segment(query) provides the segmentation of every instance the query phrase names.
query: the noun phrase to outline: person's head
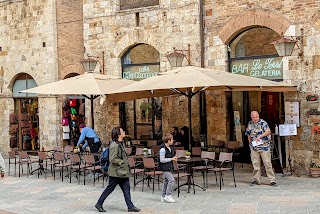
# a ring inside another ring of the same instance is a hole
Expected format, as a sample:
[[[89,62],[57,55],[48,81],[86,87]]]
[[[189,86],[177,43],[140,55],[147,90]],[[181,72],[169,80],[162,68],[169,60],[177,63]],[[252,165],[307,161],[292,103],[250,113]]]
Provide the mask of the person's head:
[[[172,134],[168,133],[166,133],[164,134],[162,139],[164,144],[171,145],[172,145],[173,141],[173,137]]]
[[[256,111],[252,111],[251,114],[251,118],[253,123],[257,123],[258,122],[260,118],[259,117],[259,113]]]
[[[121,142],[124,136],[125,136],[125,132],[123,130],[120,126],[117,126],[113,128],[112,131],[111,137],[113,141],[116,141]]]
[[[80,133],[84,127],[85,129],[85,125],[84,124],[80,124],[80,126],[79,124]]]
[[[178,133],[178,127],[172,127],[171,132],[175,134]]]
[[[183,126],[181,129],[181,135],[187,136],[189,132],[189,131],[187,126]]]

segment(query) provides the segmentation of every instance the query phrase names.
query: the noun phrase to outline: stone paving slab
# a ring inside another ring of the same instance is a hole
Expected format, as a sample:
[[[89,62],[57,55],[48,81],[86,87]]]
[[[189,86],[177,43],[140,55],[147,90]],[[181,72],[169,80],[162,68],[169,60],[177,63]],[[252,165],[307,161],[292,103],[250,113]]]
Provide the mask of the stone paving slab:
[[[268,183],[267,178],[263,178],[263,185],[253,187],[249,186],[252,180],[252,168],[250,164],[246,164],[242,169],[237,163],[235,176],[237,188],[233,184],[232,174],[228,173],[224,175],[224,185],[220,191],[215,179],[214,174],[209,174],[209,187],[205,192],[196,186],[196,194],[191,193],[187,193],[187,187],[182,187],[179,199],[177,196],[177,191],[173,191],[173,196],[176,200],[175,204],[161,203],[160,199],[161,192],[156,185],[154,195],[151,189],[146,186],[144,192],[141,191],[142,187],[140,183],[136,188],[136,192],[131,189],[133,203],[138,207],[142,209],[141,213],[168,214],[245,214],[257,213],[260,214],[269,213],[286,214],[305,213],[309,214],[320,213],[320,178],[314,178],[307,176],[295,177],[297,176],[288,176],[282,177],[280,173],[277,176],[278,187],[271,187]],[[94,186],[92,180],[88,177],[86,185],[78,184],[77,179],[73,178],[71,184],[67,178],[62,183],[58,173],[55,181],[49,173],[46,181],[43,176],[37,177],[37,174],[27,177],[26,172],[20,177],[14,177],[14,172],[11,168],[11,175],[0,180],[0,213],[30,213],[34,214],[41,213],[54,213],[69,214],[74,213],[78,214],[97,213],[94,205],[103,190],[101,181]],[[118,187],[107,199],[104,206],[108,213],[126,213],[127,211],[125,202],[121,191]],[[195,182],[202,186],[202,178],[201,173],[195,175]]]

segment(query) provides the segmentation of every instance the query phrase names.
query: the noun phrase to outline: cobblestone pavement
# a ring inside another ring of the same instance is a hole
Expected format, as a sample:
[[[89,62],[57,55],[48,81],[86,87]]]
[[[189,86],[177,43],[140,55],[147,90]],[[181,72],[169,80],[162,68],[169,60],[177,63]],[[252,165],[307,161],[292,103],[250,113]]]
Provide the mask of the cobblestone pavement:
[[[141,184],[138,184],[135,191],[131,187],[132,199],[137,207],[142,209],[141,213],[162,213],[171,214],[175,213],[188,214],[186,213],[195,214],[199,213],[208,214],[217,213],[221,214],[226,213],[230,214],[271,213],[299,213],[303,214],[310,213],[320,213],[320,178],[288,176],[282,177],[282,173],[277,175],[277,179],[278,187],[269,187],[267,178],[263,178],[263,185],[253,187],[249,186],[252,180],[252,168],[250,164],[245,164],[242,169],[240,164],[236,164],[236,177],[237,187],[234,187],[231,173],[226,173],[224,177],[224,185],[221,191],[215,181],[213,174],[209,175],[209,187],[205,192],[196,187],[196,194],[186,192],[186,187],[182,187],[180,197],[177,197],[177,191],[172,192],[175,200],[176,198],[176,203],[172,204],[160,202],[160,190],[156,189],[153,195],[151,188],[145,187],[144,193],[141,190]],[[49,173],[46,181],[44,176],[37,177],[37,173],[28,177],[24,174],[20,177],[14,177],[13,167],[11,167],[11,175],[0,180],[0,213],[64,213],[68,214],[73,213],[98,213],[94,207],[98,198],[103,190],[101,181],[94,186],[91,179],[84,186],[82,182],[78,185],[77,179],[73,177],[73,182],[70,184],[67,178],[62,183],[58,173],[55,181]],[[117,187],[115,191],[106,200],[104,206],[108,213],[126,213],[126,207],[121,190]],[[202,185],[202,178],[201,173],[196,173],[196,183]],[[83,181],[82,175],[80,180]]]

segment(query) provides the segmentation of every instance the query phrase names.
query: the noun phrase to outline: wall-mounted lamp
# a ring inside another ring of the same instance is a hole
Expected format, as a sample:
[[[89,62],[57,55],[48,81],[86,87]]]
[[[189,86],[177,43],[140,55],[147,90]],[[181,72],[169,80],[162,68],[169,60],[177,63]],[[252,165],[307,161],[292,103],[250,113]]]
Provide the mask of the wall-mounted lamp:
[[[294,47],[296,44],[299,50],[299,54],[298,54],[301,60],[303,60],[303,53],[304,55],[303,46],[304,48],[303,41],[303,29],[301,29],[301,36],[291,37],[290,38],[286,37],[281,38],[278,40],[271,43],[269,44],[273,44],[279,56],[291,56]],[[298,41],[300,41],[300,45],[299,47]]]
[[[183,60],[186,56],[183,52],[186,51],[188,55],[187,56],[188,66],[189,64],[190,66],[190,44],[188,44],[188,49],[186,50],[178,50],[174,48],[174,52],[166,55],[171,66],[172,67],[181,67],[182,65]]]
[[[99,58],[99,57],[87,55],[87,58],[85,59],[81,62],[86,72],[94,72],[94,71],[96,67],[97,63],[99,63],[102,68],[100,71],[100,73],[105,74],[104,67],[105,63],[104,58],[105,58],[104,56],[104,52],[102,52],[102,64],[100,63]]]

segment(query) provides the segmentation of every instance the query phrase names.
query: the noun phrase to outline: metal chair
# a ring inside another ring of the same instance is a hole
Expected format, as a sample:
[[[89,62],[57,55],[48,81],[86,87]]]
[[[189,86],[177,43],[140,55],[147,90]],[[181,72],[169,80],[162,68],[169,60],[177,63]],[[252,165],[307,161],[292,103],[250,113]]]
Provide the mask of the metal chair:
[[[189,183],[193,185],[193,190],[195,195],[195,189],[194,178],[192,173],[180,173],[179,171],[180,169],[177,162],[175,161],[173,161],[174,172],[173,177],[177,178],[178,192],[178,196],[179,198],[180,190],[180,178],[185,177],[187,177]],[[188,193],[190,190],[190,186],[188,183]],[[179,151],[181,151],[180,149]]]
[[[42,175],[41,171],[43,170],[45,174],[45,180],[47,177],[47,169],[49,164],[51,167],[51,171],[53,175],[53,169],[55,162],[54,162],[50,160],[47,159],[49,159],[46,152],[38,152],[39,159],[38,170],[37,168],[38,174],[38,179],[41,172]]]
[[[17,159],[17,155],[16,157],[15,151],[9,151],[8,153],[9,159],[9,163],[8,161],[9,166],[8,170],[8,174],[10,177],[10,168],[11,164],[14,164],[15,169],[14,170],[14,176],[16,176],[16,165],[18,164]],[[14,162],[10,162],[12,161],[13,158],[14,160]]]
[[[76,172],[77,173],[76,176],[78,179],[78,184],[80,184],[80,173],[82,169],[83,171],[86,166],[82,163],[80,158],[79,155],[75,154],[71,154],[70,157],[71,164],[70,169],[70,178],[69,176],[70,180],[70,184],[71,182],[71,177],[73,176],[71,176],[73,172]],[[74,171],[71,170],[74,169]]]
[[[133,157],[128,157],[129,165],[131,174],[133,174],[134,180],[134,191],[136,186],[139,182],[143,181],[141,180],[137,182],[136,181],[137,176],[138,174],[143,172],[145,170],[143,169],[135,168],[141,164],[136,164],[136,163]]]
[[[211,152],[203,151],[201,153],[201,157],[203,160],[204,164],[200,166],[196,166],[191,168],[195,171],[200,171],[202,173],[203,179],[203,188],[209,187],[208,186],[208,179],[207,175],[208,173],[208,169],[213,168],[214,168],[215,152]],[[212,165],[209,164],[210,161],[212,161]]]
[[[143,181],[142,190],[143,192],[144,188],[144,182],[147,178],[148,182],[148,186],[150,186],[150,180],[152,180],[153,186],[153,194],[154,192],[154,181],[156,178],[154,177],[158,176],[158,187],[160,191],[160,186],[159,181],[160,183],[159,177],[164,173],[161,171],[157,171],[156,168],[157,168],[156,166],[153,158],[143,158],[144,169],[143,174],[143,178],[142,183]]]
[[[72,165],[71,164],[70,162],[65,162],[67,161],[64,156],[61,152],[56,152],[53,154],[55,163],[54,168],[54,181],[55,179],[55,169],[56,167],[60,167],[60,175],[62,179],[62,183],[63,181],[63,176],[64,178],[63,173],[65,167],[66,167],[68,171],[68,167]]]
[[[220,174],[220,191],[221,189],[221,182],[223,185],[223,172],[230,171],[232,171],[233,174],[234,184],[236,188],[236,184],[234,172],[234,165],[232,160],[233,154],[231,153],[220,152],[219,157],[218,163],[219,162],[221,163],[217,166],[213,168],[208,169],[208,171],[213,171],[214,173],[219,172]],[[225,165],[228,165],[226,168]],[[216,179],[217,181],[217,177],[216,175]]]
[[[96,165],[96,163],[95,159],[93,155],[83,155],[84,165],[83,172],[84,170],[84,184],[85,186],[86,170],[92,170],[95,175],[96,171],[100,171],[102,169],[101,165]],[[96,177],[94,175],[94,179],[93,186],[95,186]],[[103,181],[104,183],[105,174],[103,174]],[[98,182],[99,180],[99,175],[98,177]]]
[[[201,147],[192,147],[192,151],[191,152],[192,156],[201,156]]]
[[[147,143],[147,147],[149,148],[153,148],[151,147],[157,146],[157,140],[148,140]]]
[[[23,166],[21,165],[26,164],[27,166],[27,176],[28,178],[30,171],[30,167],[32,171],[32,163],[35,163],[39,161],[37,160],[31,159],[27,153],[26,151],[18,151],[19,161],[18,160],[19,168],[19,178],[20,176],[20,167],[22,167],[22,174],[23,172]]]

